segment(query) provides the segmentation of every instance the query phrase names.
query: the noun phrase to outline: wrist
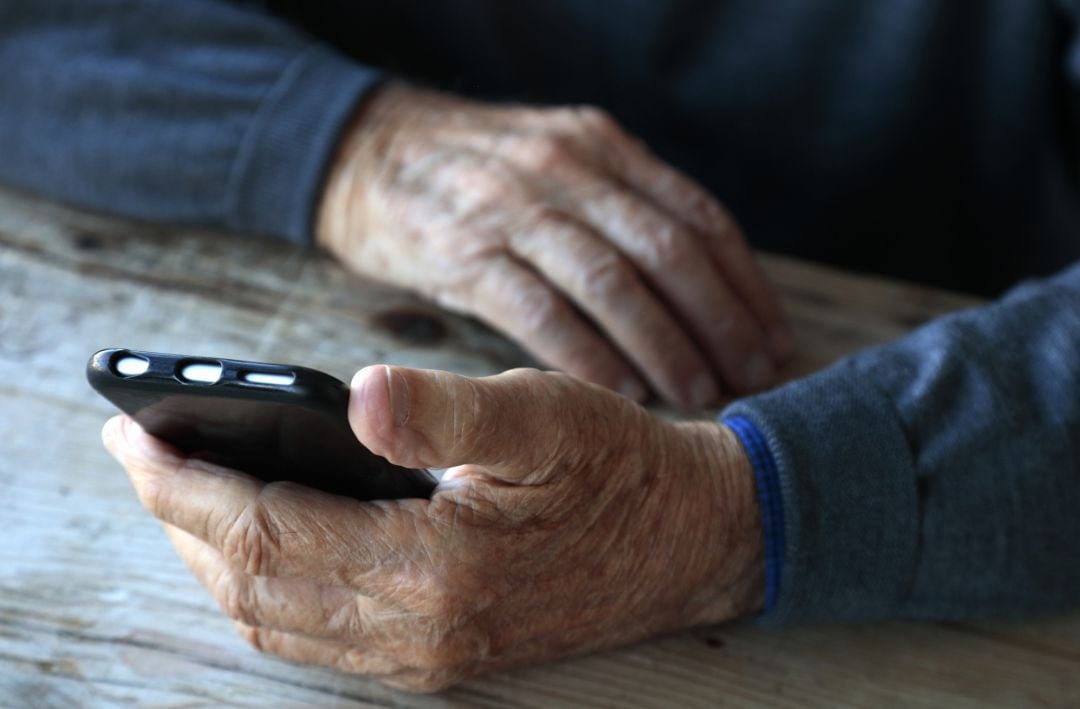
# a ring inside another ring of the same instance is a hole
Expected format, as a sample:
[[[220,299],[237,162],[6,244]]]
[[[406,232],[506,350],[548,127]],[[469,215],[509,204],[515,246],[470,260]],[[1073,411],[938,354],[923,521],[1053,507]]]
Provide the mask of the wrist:
[[[761,514],[752,464],[737,436],[726,426],[713,422],[681,422],[673,425],[689,451],[691,477],[686,492],[695,498],[694,513],[699,521],[692,539],[706,552],[693,601],[687,608],[692,614],[687,625],[711,624],[757,613],[763,606],[765,598],[765,562]]]
[[[381,164],[390,147],[394,126],[402,120],[403,104],[408,102],[407,96],[415,90],[401,84],[391,83],[374,90],[358,109],[344,129],[326,175],[315,221],[315,239],[318,246],[344,261],[353,249],[352,241],[368,233],[367,197],[372,189]]]

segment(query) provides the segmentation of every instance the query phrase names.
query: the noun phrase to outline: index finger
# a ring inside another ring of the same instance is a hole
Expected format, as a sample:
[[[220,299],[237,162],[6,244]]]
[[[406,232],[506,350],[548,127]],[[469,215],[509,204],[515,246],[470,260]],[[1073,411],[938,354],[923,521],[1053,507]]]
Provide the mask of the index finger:
[[[703,236],[706,247],[734,290],[766,331],[774,356],[783,358],[789,355],[792,347],[789,322],[774,288],[755,258],[734,218],[710,193],[690,178],[657,158],[641,143],[627,134],[605,114],[588,116],[597,135],[607,142],[614,140],[621,150],[604,152],[604,158],[618,177],[647,197],[673,217],[682,221]]]
[[[185,531],[217,549],[233,565],[254,576],[302,577],[327,585],[349,586],[379,598],[384,587],[393,585],[392,574],[412,557],[424,558],[428,555],[418,548],[420,534],[427,520],[419,508],[426,500],[367,503],[333,495],[292,483],[267,483],[237,471],[179,455],[148,434],[128,417],[117,417],[108,421],[102,434],[106,447],[125,467],[142,504],[157,518]]]
[[[757,321],[732,292],[700,242],[689,230],[634,192],[621,188],[610,188],[580,202],[578,208],[587,219],[632,260],[669,306],[715,364],[729,391],[739,394],[760,389],[772,382],[775,370],[765,337]],[[661,338],[664,343],[674,342],[670,336]],[[639,327],[649,324],[641,321]]]

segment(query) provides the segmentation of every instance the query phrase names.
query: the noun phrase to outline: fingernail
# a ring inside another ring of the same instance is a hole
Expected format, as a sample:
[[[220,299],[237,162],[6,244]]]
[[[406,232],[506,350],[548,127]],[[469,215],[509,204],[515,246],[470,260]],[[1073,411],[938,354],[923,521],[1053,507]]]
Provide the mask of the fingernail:
[[[147,457],[149,453],[147,437],[142,428],[135,423],[132,419],[126,417],[121,419],[120,426],[120,434],[122,438],[134,452]]]
[[[140,456],[150,461],[162,461],[172,458],[156,439],[148,434],[137,422],[127,417],[122,417],[119,424],[119,434],[126,443],[128,448]]]
[[[113,457],[118,459],[118,455],[116,451],[117,442],[122,436],[121,428],[122,424],[122,418],[118,416],[112,418],[107,421],[102,430],[102,439],[104,446],[109,454]]]
[[[396,426],[404,426],[410,417],[410,395],[407,377],[397,374],[388,366],[386,369],[387,385],[390,397],[391,410]]]
[[[394,374],[389,366],[382,365],[369,367],[359,371],[353,378],[351,383],[352,395],[350,399],[350,407],[359,416],[376,420],[384,420],[388,415],[394,426],[401,426],[408,417],[408,389],[404,377]]]
[[[715,380],[711,374],[703,373],[697,376],[692,382],[690,388],[690,401],[692,406],[696,408],[704,408],[711,404],[715,403],[719,398],[719,390]]]
[[[782,359],[788,358],[792,353],[793,349],[793,345],[790,331],[785,328],[778,327],[773,329],[769,332],[769,338],[771,346],[776,357]]]
[[[762,352],[758,352],[750,357],[745,366],[744,371],[744,383],[747,388],[751,390],[756,390],[764,388],[772,382],[775,376],[775,368],[769,356]]]
[[[620,382],[616,388],[620,394],[636,402],[641,402],[645,400],[648,392],[644,385],[637,379],[633,377],[627,377]]]

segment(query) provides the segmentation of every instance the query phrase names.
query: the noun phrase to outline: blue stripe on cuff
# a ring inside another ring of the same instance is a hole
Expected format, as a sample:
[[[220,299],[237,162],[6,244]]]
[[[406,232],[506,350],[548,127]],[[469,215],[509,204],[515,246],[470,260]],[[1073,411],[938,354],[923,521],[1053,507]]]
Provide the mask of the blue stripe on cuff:
[[[776,604],[783,567],[784,550],[783,510],[777,470],[773,456],[762,434],[750,420],[740,416],[730,416],[720,422],[729,427],[740,440],[750,459],[755,475],[760,506],[764,541],[765,567],[765,598],[762,614],[768,613]]]

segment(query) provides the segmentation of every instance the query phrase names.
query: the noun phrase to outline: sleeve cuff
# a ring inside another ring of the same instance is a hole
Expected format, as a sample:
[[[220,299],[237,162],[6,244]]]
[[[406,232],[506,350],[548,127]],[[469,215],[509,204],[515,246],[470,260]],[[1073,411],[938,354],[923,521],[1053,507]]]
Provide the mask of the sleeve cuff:
[[[237,153],[229,179],[227,201],[228,226],[236,230],[279,236],[295,243],[307,244],[312,241],[315,213],[329,162],[337,146],[340,134],[362,100],[382,79],[379,73],[354,63],[321,45],[315,44],[302,51],[286,66],[278,80],[263,97],[254,120]]]
[[[893,617],[900,613],[913,578],[918,535],[914,466],[902,425],[889,399],[875,386],[870,374],[859,370],[855,359],[846,360],[824,371],[763,394],[734,403],[722,413],[722,421],[746,420],[742,434],[736,429],[748,451],[758,448],[756,467],[773,462],[775,481],[770,484],[767,471],[758,481],[765,524],[765,495],[779,496],[779,512],[768,511],[770,523],[780,527],[765,531],[781,549],[771,553],[777,577],[774,603],[757,619],[760,625],[777,626],[803,621],[853,621]],[[756,438],[742,435],[756,429]]]
[[[729,427],[739,439],[751,462],[755,476],[763,529],[765,565],[765,598],[761,615],[766,615],[775,607],[782,573],[784,556],[783,512],[775,461],[761,432],[749,419],[741,416],[731,416],[720,421]]]

